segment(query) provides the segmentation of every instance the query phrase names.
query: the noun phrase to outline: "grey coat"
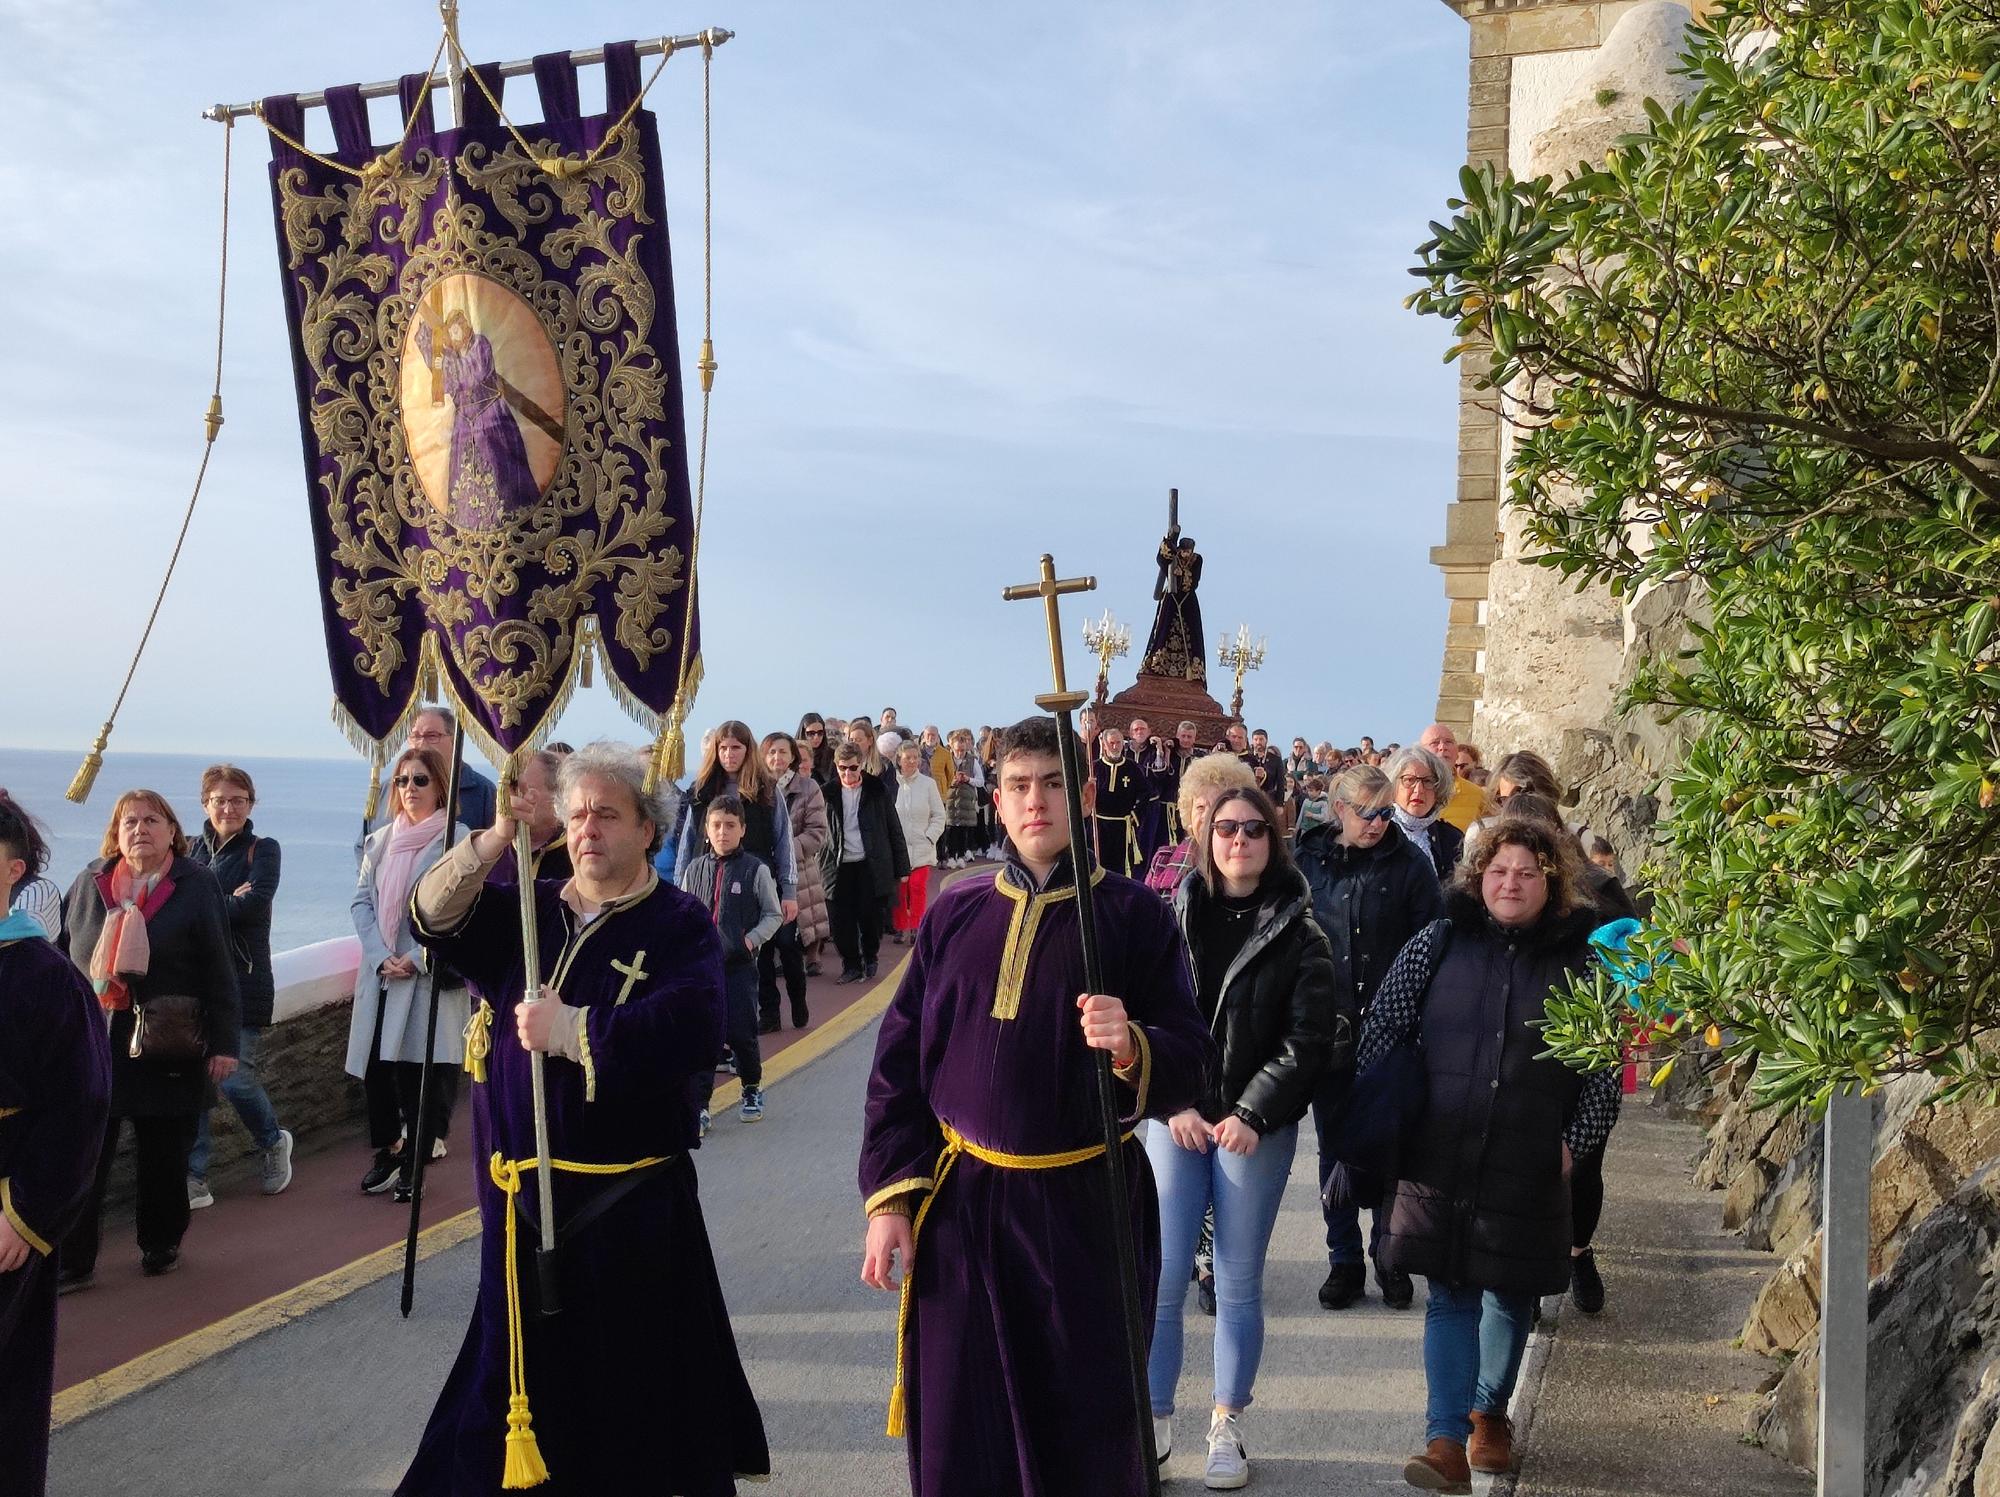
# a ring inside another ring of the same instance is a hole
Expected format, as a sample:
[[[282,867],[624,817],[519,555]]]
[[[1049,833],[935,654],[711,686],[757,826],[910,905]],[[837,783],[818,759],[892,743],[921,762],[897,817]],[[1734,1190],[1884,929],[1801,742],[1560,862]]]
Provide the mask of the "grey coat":
[[[364,844],[359,880],[351,910],[362,953],[356,976],[345,1070],[355,1077],[365,1077],[378,1010],[382,1013],[381,1060],[415,1063],[424,1061],[424,1039],[428,1022],[429,957],[414,939],[407,920],[393,952],[382,941],[377,919],[376,874],[393,832],[393,824],[371,833]],[[436,1045],[431,1059],[456,1065],[463,1060],[463,1031],[470,1013],[467,989],[454,977],[455,986],[440,989]],[[417,957],[418,976],[392,979],[379,975],[380,964],[392,955]],[[412,887],[444,855],[445,839],[442,830],[417,859]],[[464,840],[469,834],[463,826],[457,828],[453,840]]]

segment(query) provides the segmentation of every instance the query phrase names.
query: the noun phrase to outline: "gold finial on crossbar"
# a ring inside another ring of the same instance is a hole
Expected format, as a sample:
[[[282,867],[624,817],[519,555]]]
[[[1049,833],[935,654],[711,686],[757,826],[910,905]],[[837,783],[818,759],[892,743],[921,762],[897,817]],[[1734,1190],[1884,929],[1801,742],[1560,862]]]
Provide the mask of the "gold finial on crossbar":
[[[1090,576],[1067,579],[1057,579],[1052,554],[1041,556],[1041,578],[1039,582],[1003,588],[1003,600],[1018,601],[1039,598],[1045,602],[1055,691],[1035,697],[1037,705],[1050,712],[1074,711],[1089,702],[1089,693],[1071,691],[1067,688],[1058,599],[1062,595],[1095,590],[1095,578]]]

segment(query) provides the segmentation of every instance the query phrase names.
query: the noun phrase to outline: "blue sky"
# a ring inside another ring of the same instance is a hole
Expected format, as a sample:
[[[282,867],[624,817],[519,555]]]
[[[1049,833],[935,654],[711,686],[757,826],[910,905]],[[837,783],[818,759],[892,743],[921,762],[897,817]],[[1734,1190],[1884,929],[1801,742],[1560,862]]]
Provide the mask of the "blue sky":
[[[1012,720],[1048,682],[1038,612],[998,600],[1051,549],[1065,572],[1094,572],[1101,590],[1068,607],[1074,674],[1083,674],[1079,625],[1108,606],[1143,638],[1168,486],[1207,559],[1202,602],[1211,640],[1243,620],[1271,641],[1246,712],[1281,736],[1413,738],[1433,706],[1446,603],[1427,549],[1440,541],[1454,477],[1455,373],[1438,362],[1448,331],[1401,310],[1413,249],[1453,186],[1463,141],[1465,28],[1439,3],[871,5],[705,0],[706,9],[463,0],[466,49],[482,60],[720,23],[740,33],[714,64],[717,385],[701,578],[708,673],[695,725],[735,715],[766,732],[809,708],[842,715],[887,704],[945,726]],[[434,10],[421,0],[267,3],[0,0],[0,85],[36,145],[0,158],[0,243],[12,332],[0,366],[0,458],[8,520],[0,577],[11,621],[5,744],[83,750],[117,690],[193,480],[212,350],[221,134],[201,106],[418,70],[436,45]],[[224,432],[175,582],[113,740],[113,751],[345,755],[332,723],[260,128],[236,131]],[[687,363],[698,335],[699,59],[682,55],[653,91],[666,157]],[[562,736],[634,735],[601,688],[572,706]]]

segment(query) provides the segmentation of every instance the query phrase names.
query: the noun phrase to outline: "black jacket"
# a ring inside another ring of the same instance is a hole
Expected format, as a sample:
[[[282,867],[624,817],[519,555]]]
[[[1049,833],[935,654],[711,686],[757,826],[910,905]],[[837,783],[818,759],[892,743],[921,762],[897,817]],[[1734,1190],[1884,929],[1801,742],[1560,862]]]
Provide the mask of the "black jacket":
[[[864,772],[860,778],[861,801],[856,810],[865,857],[876,895],[883,899],[895,895],[899,882],[911,873],[908,849],[896,809],[895,796],[881,778]],[[844,862],[845,814],[842,785],[836,784],[826,795],[831,855],[836,866]]]
[[[222,892],[212,873],[188,857],[176,857],[170,869],[174,890],[148,923],[149,971],[136,988],[140,1001],[150,994],[193,995],[201,1004],[209,1055],[238,1055],[240,1027],[236,970]],[[111,1013],[112,1116],[193,1116],[202,1111],[209,1097],[205,1060],[169,1061],[128,1055],[136,1018],[130,1009]],[[106,918],[106,907],[96,879],[112,860],[98,859],[85,866],[66,898],[68,950],[73,963],[86,974]]]
[[[1250,935],[1222,978],[1220,1000],[1206,991],[1197,996],[1204,1011],[1214,1004],[1213,1030],[1220,1048],[1221,1066],[1198,1110],[1212,1123],[1241,1108],[1260,1134],[1294,1123],[1305,1113],[1322,1074],[1349,1065],[1358,1023],[1354,1004],[1337,993],[1328,941],[1313,919],[1305,880],[1296,874],[1266,889]],[[1198,946],[1202,909],[1212,898],[1199,875],[1183,880],[1172,901],[1197,974],[1202,970]]]
[[[1426,830],[1425,850],[1429,852],[1440,885],[1448,883],[1461,857],[1465,840],[1465,833],[1439,816]]]
[[[1336,981],[1344,1000],[1365,1012],[1384,974],[1408,940],[1439,914],[1443,896],[1430,858],[1391,824],[1372,849],[1340,846],[1338,822],[1310,828],[1298,841],[1296,859],[1311,891],[1314,916],[1330,942]]]
[[[271,1024],[274,995],[271,950],[272,905],[280,882],[281,856],[279,844],[273,839],[255,836],[253,823],[247,822],[241,832],[218,846],[213,827],[205,822],[202,834],[190,844],[189,858],[213,872],[222,893],[232,940],[243,1028],[261,1028]],[[248,883],[250,891],[240,895],[234,892]]]
[[[1404,1151],[1382,1255],[1390,1267],[1460,1285],[1520,1293],[1557,1294],[1568,1284],[1571,1237],[1569,1185],[1562,1172],[1563,1134],[1583,1084],[1580,1074],[1541,1054],[1547,1047],[1539,1022],[1549,991],[1589,959],[1588,936],[1599,920],[1591,907],[1544,919],[1523,933],[1495,926],[1476,897],[1456,890],[1447,900],[1448,942],[1425,987],[1420,1032],[1428,1095],[1421,1123]]]

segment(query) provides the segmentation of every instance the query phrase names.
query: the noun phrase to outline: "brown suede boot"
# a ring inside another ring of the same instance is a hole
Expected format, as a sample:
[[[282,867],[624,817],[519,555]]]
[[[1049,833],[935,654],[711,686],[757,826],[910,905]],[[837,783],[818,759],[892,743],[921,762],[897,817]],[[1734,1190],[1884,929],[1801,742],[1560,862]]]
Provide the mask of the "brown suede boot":
[[[1404,1479],[1409,1485],[1427,1491],[1463,1496],[1472,1492],[1470,1473],[1464,1446],[1455,1441],[1441,1437],[1430,1440],[1423,1455],[1412,1457],[1404,1469]]]
[[[1511,1423],[1507,1415],[1474,1410],[1470,1415],[1473,1428],[1466,1449],[1467,1459],[1472,1470],[1492,1474],[1502,1474],[1512,1470],[1513,1452]]]

